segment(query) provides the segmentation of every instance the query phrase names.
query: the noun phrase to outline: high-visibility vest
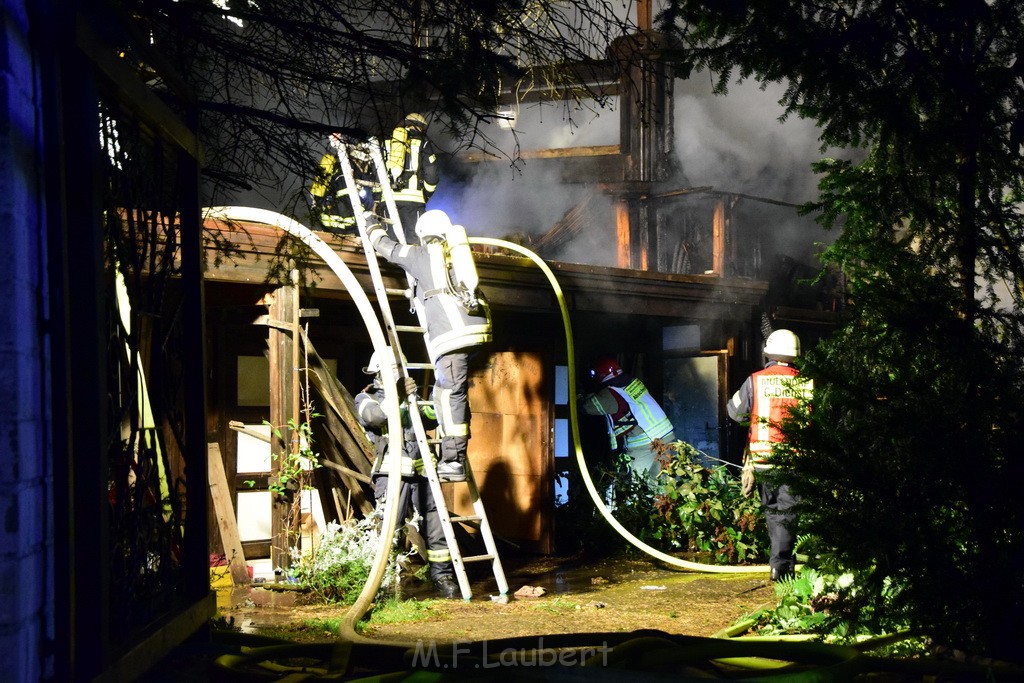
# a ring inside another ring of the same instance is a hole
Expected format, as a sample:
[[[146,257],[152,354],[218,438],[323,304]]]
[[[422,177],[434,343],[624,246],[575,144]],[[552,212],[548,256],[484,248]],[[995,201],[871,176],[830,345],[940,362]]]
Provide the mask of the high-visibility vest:
[[[632,418],[628,420],[620,420],[618,424],[613,421],[611,416],[607,416],[610,435],[614,440],[624,432],[629,431],[633,425],[639,426],[642,432],[628,435],[623,446],[628,449],[647,443],[656,439],[661,439],[673,432],[673,425],[662,408],[651,395],[644,384],[638,379],[634,379],[623,388],[609,386],[607,388],[622,398],[629,407]],[[625,427],[621,431],[617,427]]]
[[[317,217],[322,225],[329,228],[350,229],[355,227],[356,221],[352,206],[350,194],[361,190],[347,187],[335,153],[326,153],[320,161],[320,170],[310,187],[310,194],[317,208]],[[357,180],[367,174],[361,173],[356,169]],[[362,192],[371,192],[364,188]]]
[[[752,401],[749,440],[751,458],[755,468],[763,469],[770,466],[769,458],[773,444],[781,442],[783,438],[778,426],[780,422],[788,416],[791,407],[797,404],[801,398],[809,397],[813,389],[813,381],[799,377],[799,372],[795,367],[777,363],[752,374]]]

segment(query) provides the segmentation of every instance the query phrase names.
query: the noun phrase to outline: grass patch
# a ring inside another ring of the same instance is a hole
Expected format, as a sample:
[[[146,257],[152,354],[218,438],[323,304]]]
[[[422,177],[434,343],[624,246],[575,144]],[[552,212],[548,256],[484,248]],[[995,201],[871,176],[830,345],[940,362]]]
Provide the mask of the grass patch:
[[[414,622],[429,618],[437,615],[439,603],[444,604],[443,600],[426,599],[428,600],[388,598],[376,604],[370,613],[367,625],[379,625]]]
[[[561,614],[570,611],[574,611],[579,609],[579,603],[558,597],[553,600],[540,603],[533,605],[534,609],[547,611],[556,614]]]

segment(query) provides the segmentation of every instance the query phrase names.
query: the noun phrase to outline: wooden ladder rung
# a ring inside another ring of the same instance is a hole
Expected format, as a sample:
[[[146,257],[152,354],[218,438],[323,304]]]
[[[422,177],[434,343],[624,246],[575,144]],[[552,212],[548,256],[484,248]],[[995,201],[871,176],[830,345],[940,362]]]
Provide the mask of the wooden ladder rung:
[[[411,332],[422,333],[426,331],[426,329],[420,326],[414,325],[395,325],[395,330],[399,332]]]

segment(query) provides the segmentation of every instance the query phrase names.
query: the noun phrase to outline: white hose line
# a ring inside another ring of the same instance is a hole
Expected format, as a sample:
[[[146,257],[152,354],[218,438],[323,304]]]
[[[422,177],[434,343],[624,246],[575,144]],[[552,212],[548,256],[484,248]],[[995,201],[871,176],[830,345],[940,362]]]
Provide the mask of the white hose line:
[[[576,399],[575,361],[573,335],[563,293],[553,273],[542,259],[533,252],[517,244],[498,239],[479,237],[469,237],[470,243],[504,248],[525,256],[538,266],[547,278],[557,298],[562,317],[566,341],[569,384],[568,389],[570,404],[571,427],[577,463],[584,482],[592,500],[604,518],[626,541],[647,554],[669,565],[691,571],[714,573],[755,573],[770,571],[768,566],[745,566],[713,565],[686,561],[663,552],[645,543],[622,526],[614,517],[601,498],[590,476],[580,444]]]
[[[374,350],[384,354],[389,350],[389,346],[375,311],[359,282],[337,254],[309,228],[286,216],[272,211],[249,207],[221,206],[203,208],[204,219],[220,220],[225,222],[242,221],[271,225],[288,233],[306,245],[319,256],[341,281],[358,309],[371,340]],[[368,578],[359,596],[346,614],[340,630],[351,640],[377,642],[355,634],[355,624],[365,615],[378,591],[389,560],[398,518],[398,500],[401,483],[401,458],[394,458],[388,473],[388,483],[383,520],[376,555]],[[381,373],[385,394],[385,412],[388,417],[388,436],[390,453],[401,453],[403,448],[403,431],[399,409],[399,394],[393,373]]]

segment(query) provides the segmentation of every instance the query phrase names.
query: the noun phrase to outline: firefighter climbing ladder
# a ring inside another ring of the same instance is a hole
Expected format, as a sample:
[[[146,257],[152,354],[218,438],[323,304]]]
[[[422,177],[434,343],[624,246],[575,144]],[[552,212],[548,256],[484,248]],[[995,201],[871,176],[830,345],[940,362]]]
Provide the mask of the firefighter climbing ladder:
[[[435,466],[436,461],[434,449],[437,440],[428,439],[417,405],[418,397],[414,394],[407,397],[410,416],[424,468],[451,557],[456,577],[464,600],[470,600],[472,595],[466,569],[468,563],[489,562],[500,594],[507,595],[508,587],[495,542],[468,458],[465,464],[466,483],[474,514],[453,517],[448,510]],[[355,178],[349,154],[350,147],[337,137],[332,137],[331,142],[337,153],[362,242],[386,334],[393,353],[389,360],[401,374],[397,386],[402,387],[411,370],[433,371],[433,364],[429,362],[407,362],[399,338],[399,333],[426,333],[426,325],[422,310],[416,306],[419,326],[396,325],[392,315],[389,296],[399,296],[407,300],[411,297],[414,283],[412,277],[407,274],[408,289],[392,290],[384,286],[376,253],[366,236],[366,221],[356,188],[360,184],[379,185],[397,240],[404,244],[405,239],[380,146],[373,138],[362,146],[369,154],[377,175],[377,183]],[[465,523],[478,529],[485,548],[485,554],[464,556],[460,550],[454,527],[455,523]]]

